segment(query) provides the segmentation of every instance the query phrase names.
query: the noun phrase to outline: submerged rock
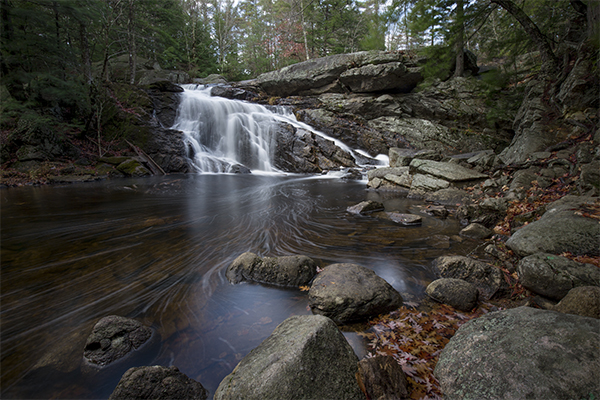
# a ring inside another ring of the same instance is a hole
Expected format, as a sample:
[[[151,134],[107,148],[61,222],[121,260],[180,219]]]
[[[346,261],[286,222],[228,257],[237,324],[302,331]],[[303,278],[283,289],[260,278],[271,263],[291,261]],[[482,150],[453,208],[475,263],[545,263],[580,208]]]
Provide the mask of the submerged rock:
[[[364,399],[364,395],[359,388],[356,378],[358,360],[353,350],[335,324],[328,317],[316,316],[293,316],[284,321],[256,348],[240,361],[232,373],[225,377],[215,392],[214,400],[232,400],[242,399],[246,400],[315,399]]]
[[[309,284],[316,273],[316,263],[311,258],[304,256],[260,257],[252,252],[246,252],[241,255],[232,262],[226,271],[226,277],[230,282],[235,284],[245,281],[251,281],[289,287],[296,287]]]
[[[315,279],[309,291],[309,305],[313,313],[327,316],[337,322],[346,322],[364,319],[394,310],[402,305],[402,297],[396,290],[383,279],[378,276],[370,269],[354,264],[341,263],[327,266]]]
[[[600,394],[600,358],[598,346],[600,339],[600,320],[526,307],[490,313],[462,325],[442,351],[434,372],[447,399],[579,399],[598,398]]]
[[[143,325],[138,321],[128,318],[112,315],[103,318],[97,322],[87,340],[84,351],[84,359],[91,364],[98,367],[104,367],[125,357],[134,351],[139,349],[152,338],[153,333],[152,329]]]
[[[205,388],[198,382],[193,380],[182,373],[176,367],[150,366],[144,366],[142,367],[134,367],[125,372],[112,394],[110,395],[109,400],[135,400],[139,399],[168,400],[174,399],[187,400],[206,400],[208,393]]]
[[[422,217],[417,215],[411,214],[406,214],[394,212],[388,212],[386,213],[390,220],[400,225],[407,226],[412,226],[421,225],[422,221]]]
[[[347,208],[347,211],[352,214],[361,215],[384,210],[384,205],[379,202],[371,200],[367,200],[359,203],[353,206]]]

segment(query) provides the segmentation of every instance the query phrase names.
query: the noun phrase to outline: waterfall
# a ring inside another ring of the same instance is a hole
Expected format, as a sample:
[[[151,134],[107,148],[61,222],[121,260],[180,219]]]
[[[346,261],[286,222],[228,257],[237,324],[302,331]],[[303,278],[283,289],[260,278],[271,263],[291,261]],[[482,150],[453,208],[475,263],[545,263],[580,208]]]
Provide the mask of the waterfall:
[[[275,129],[277,122],[284,122],[299,128],[311,131],[332,141],[339,147],[352,155],[357,159],[364,160],[366,153],[354,151],[340,141],[315,130],[308,125],[297,121],[292,112],[286,107],[271,107],[218,97],[212,97],[210,93],[211,89],[200,85],[183,85],[184,88],[174,124],[172,128],[184,132],[188,154],[198,172],[209,173],[223,173],[236,172],[247,168],[253,171],[260,171],[274,173],[280,172],[273,164],[273,154],[276,140]]]

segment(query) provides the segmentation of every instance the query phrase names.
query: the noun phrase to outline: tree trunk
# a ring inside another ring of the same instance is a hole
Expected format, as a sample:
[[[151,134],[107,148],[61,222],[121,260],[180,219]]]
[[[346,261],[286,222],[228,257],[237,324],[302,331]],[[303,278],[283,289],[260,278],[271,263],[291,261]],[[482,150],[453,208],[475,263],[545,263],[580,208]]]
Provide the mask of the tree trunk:
[[[128,17],[128,40],[129,60],[130,80],[130,84],[135,84],[136,62],[136,53],[134,25],[134,0],[129,0]]]
[[[90,84],[92,80],[91,61],[89,44],[87,36],[85,24],[80,21],[79,24],[79,30],[81,46],[81,52],[83,69],[83,73],[87,83]]]
[[[587,12],[588,37],[597,48],[600,47],[600,2],[596,1],[591,1],[588,3]]]
[[[514,4],[513,0],[491,0],[491,2],[499,5],[514,17],[521,25],[529,36],[534,42],[539,50],[542,61],[542,70],[547,73],[554,73],[558,72],[559,63],[547,39],[529,17],[525,13],[524,11]]]
[[[463,0],[458,0],[456,9],[457,11],[457,19],[458,29],[456,41],[456,64],[455,68],[454,77],[459,77],[463,76],[465,63],[464,60],[464,20],[463,22],[464,15]]]

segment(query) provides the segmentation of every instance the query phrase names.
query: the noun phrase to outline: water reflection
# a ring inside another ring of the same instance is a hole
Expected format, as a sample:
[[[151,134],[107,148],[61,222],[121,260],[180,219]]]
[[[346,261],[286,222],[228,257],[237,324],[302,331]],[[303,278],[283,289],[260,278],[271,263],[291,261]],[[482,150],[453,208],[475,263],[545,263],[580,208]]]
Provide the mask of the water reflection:
[[[344,209],[369,197],[385,202],[386,208],[404,212],[418,212],[418,202],[365,191],[364,183],[294,177],[221,175],[188,175],[52,187],[11,188],[2,190],[1,282],[2,398],[101,398],[110,395],[123,370],[106,371],[101,377],[82,374],[80,367],[84,343],[94,323],[101,317],[112,314],[133,317],[156,328],[162,338],[161,349],[153,364],[174,365],[214,393],[221,379],[233,369],[238,361],[272,332],[277,325],[292,314],[308,314],[306,292],[249,284],[230,286],[224,278],[225,269],[241,252],[252,251],[263,256],[302,254],[315,258],[322,266],[336,262],[353,262],[372,268],[409,299],[422,297],[424,285],[432,279],[429,264],[432,258],[450,252],[464,254],[475,245],[451,242],[451,250],[431,247],[427,239],[433,235],[455,235],[460,227],[452,218],[445,221],[425,216],[422,227],[403,228],[372,217],[349,216]],[[349,331],[345,334],[359,355],[363,352],[361,341]]]

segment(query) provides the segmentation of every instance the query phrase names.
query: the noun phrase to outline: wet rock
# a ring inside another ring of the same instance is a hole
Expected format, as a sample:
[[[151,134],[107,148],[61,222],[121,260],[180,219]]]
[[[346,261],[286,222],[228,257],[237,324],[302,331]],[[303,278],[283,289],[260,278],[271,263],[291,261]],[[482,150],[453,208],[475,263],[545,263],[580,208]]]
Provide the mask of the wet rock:
[[[477,239],[479,240],[488,238],[493,235],[493,231],[478,223],[471,223],[460,231],[459,234],[462,237],[473,239]]]
[[[444,249],[449,249],[450,247],[450,237],[449,237],[445,235],[434,235],[426,239],[426,244],[431,247],[435,248]]]
[[[364,399],[364,395],[359,388],[356,378],[358,360],[351,347],[333,321],[326,317],[315,315],[313,316],[294,316],[287,319],[278,326],[269,337],[242,359],[233,372],[224,378],[215,392],[214,400],[254,399],[267,400],[294,399]]]
[[[139,160],[131,158],[123,162],[117,166],[117,170],[126,175],[126,176],[139,177],[151,175],[151,172],[144,166],[142,164]]]
[[[144,366],[142,367],[135,367],[127,370],[110,396],[108,400],[134,400],[138,399],[169,400],[173,399],[190,400],[204,400],[208,397],[208,393],[204,387],[198,382],[193,380],[182,373],[176,367],[150,366]]]
[[[121,359],[140,349],[146,343],[150,340],[153,335],[152,329],[143,325],[138,321],[128,318],[112,315],[103,318],[97,322],[87,340],[84,350],[84,359],[89,363],[98,367],[104,367]]]
[[[347,208],[347,212],[358,215],[363,215],[371,213],[376,211],[380,211],[384,210],[384,205],[379,202],[371,200],[367,200]]]
[[[422,221],[422,217],[412,214],[406,214],[394,212],[386,212],[389,219],[398,224],[405,226],[414,226],[421,225]]]
[[[559,312],[578,315],[580,316],[600,319],[600,287],[596,286],[580,286],[570,290],[564,298],[556,305],[552,309]]]
[[[463,324],[442,351],[434,372],[447,399],[580,399],[600,396],[600,358],[597,353],[600,340],[600,322],[596,319],[525,307],[490,313]]]
[[[466,281],[459,279],[447,278],[443,278],[434,281],[427,286],[426,292],[429,297],[436,301],[450,306],[462,311],[471,311],[477,306],[478,292],[477,288],[472,284]]]
[[[450,182],[458,182],[482,179],[488,178],[487,175],[461,166],[455,163],[434,161],[428,160],[414,159],[410,164],[410,170],[414,175],[415,173],[428,174],[443,179]]]
[[[495,295],[500,294],[506,289],[506,283],[503,278],[501,270],[492,265],[463,256],[442,256],[434,260],[433,267],[441,278],[450,278],[461,279],[471,283],[476,286],[479,292],[479,299],[483,301],[487,301]]]
[[[406,376],[402,368],[392,356],[376,356],[378,357],[365,358],[358,363],[358,373],[357,377],[369,399],[378,400],[409,399],[408,382]]]
[[[598,199],[593,197],[575,196],[566,196],[561,199],[547,206],[546,211],[540,219],[521,228],[510,237],[506,243],[509,248],[522,257],[538,253],[560,254],[564,252],[571,252],[577,255],[587,254],[597,256],[600,252],[598,245],[600,241],[600,225],[596,219],[588,218],[583,215],[586,204],[593,205],[598,203]]]
[[[439,206],[433,205],[429,205],[423,209],[423,212],[432,216],[444,219],[449,215],[449,213],[448,209],[444,206],[438,205]]]
[[[396,290],[383,279],[378,276],[370,269],[354,264],[341,263],[327,266],[315,279],[309,291],[309,305],[313,313],[324,315],[338,322],[346,322],[364,319],[396,309],[402,304],[402,297]]]
[[[245,252],[233,261],[226,271],[226,277],[231,283],[235,284],[245,281],[250,281],[288,287],[296,287],[309,284],[316,274],[316,263],[311,258],[304,256],[260,257],[252,252]]]
[[[546,253],[536,253],[520,260],[517,266],[517,273],[519,277],[519,282],[525,287],[535,293],[557,300],[563,299],[572,288],[580,286],[600,286],[600,269],[591,264],[585,264],[576,262],[564,257]]]

